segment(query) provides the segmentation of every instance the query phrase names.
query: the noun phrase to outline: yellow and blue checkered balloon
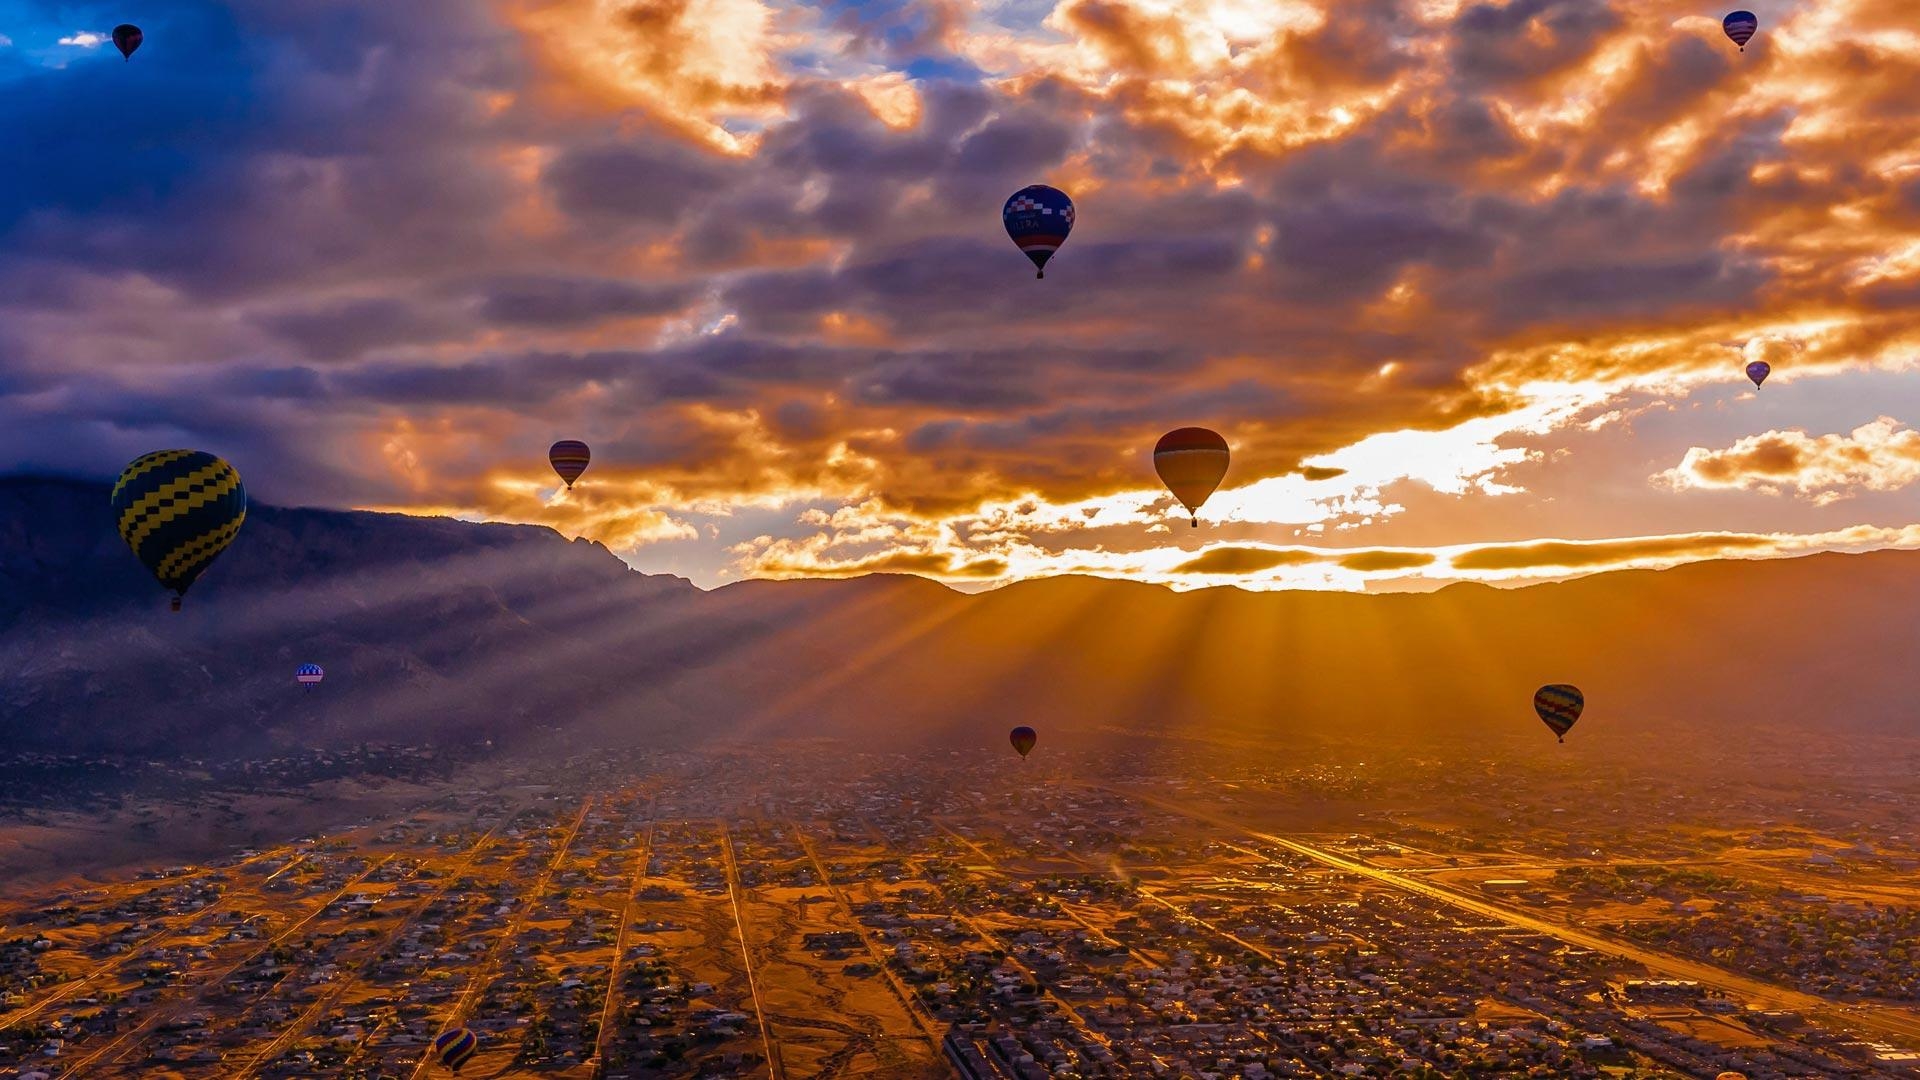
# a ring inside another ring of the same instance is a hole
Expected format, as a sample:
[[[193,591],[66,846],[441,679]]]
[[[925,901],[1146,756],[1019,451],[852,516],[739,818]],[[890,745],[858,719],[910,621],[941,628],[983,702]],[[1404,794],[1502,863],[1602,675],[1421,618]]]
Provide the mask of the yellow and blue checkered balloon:
[[[140,456],[122,471],[112,491],[111,502],[120,535],[162,586],[174,592],[172,608],[179,611],[181,599],[194,581],[235,538],[246,516],[246,495],[239,475],[227,461],[203,451],[181,449],[159,451]]]

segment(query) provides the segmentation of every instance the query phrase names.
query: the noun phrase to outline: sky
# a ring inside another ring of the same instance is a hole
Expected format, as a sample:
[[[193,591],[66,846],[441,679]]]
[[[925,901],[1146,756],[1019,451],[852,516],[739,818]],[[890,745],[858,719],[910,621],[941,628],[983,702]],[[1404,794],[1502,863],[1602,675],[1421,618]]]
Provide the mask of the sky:
[[[967,589],[1059,573],[1094,573],[1192,587],[1406,589],[1462,580],[1510,583],[1697,560],[1920,546],[1920,31],[1912,0],[1747,0],[1762,28],[1742,54],[1698,0],[869,0],[167,0],[162,4],[0,0],[0,121],[14,164],[0,171],[0,473],[110,477],[141,452],[186,445],[228,457],[258,501],[537,523],[600,540],[636,567],[712,586],[743,578],[915,572]],[[1233,447],[1228,476],[1193,530],[1153,476],[1150,450],[1161,432],[1188,424],[1218,429]],[[1078,208],[1073,234],[1040,281],[1000,228],[1000,204],[1030,182],[1066,189]],[[593,466],[569,493],[546,466],[545,447],[563,437],[591,443]],[[125,63],[105,37],[123,20],[142,26],[146,43]],[[1756,358],[1774,367],[1758,392],[1742,372]]]

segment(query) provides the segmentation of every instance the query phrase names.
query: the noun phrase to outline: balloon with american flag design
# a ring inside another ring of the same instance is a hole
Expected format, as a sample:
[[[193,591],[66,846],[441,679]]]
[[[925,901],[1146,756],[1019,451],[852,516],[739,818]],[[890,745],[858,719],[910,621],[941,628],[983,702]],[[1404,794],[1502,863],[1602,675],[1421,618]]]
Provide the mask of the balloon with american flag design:
[[[1037,268],[1036,278],[1044,278],[1045,266],[1066,240],[1075,222],[1075,209],[1071,200],[1063,191],[1046,185],[1029,185],[1010,196],[1003,208],[1003,224],[1009,236]]]

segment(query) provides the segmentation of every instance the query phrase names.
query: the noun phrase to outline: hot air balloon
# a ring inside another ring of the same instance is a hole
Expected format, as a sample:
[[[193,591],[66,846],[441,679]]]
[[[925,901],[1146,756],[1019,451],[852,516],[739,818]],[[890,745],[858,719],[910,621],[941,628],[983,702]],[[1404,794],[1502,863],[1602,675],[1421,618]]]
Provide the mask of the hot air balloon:
[[[1537,689],[1533,699],[1533,706],[1542,721],[1564,742],[1564,736],[1579,718],[1584,708],[1584,696],[1578,688],[1569,684],[1549,684]]]
[[[462,1066],[476,1053],[478,1042],[477,1035],[469,1028],[461,1027],[448,1030],[436,1037],[432,1045],[438,1060],[457,1074]]]
[[[553,444],[549,451],[549,460],[552,467],[570,490],[576,480],[584,473],[590,461],[590,451],[585,443],[575,440],[563,440]]]
[[[1013,728],[1010,734],[1010,741],[1013,747],[1023,759],[1032,751],[1037,741],[1037,735],[1033,728],[1024,725]]]
[[[1746,374],[1757,388],[1761,386],[1770,373],[1771,369],[1769,364],[1764,361],[1755,361],[1746,365]]]
[[[152,452],[136,459],[122,471],[110,496],[120,535],[162,586],[173,591],[172,610],[179,611],[184,593],[220,552],[230,544],[246,519],[246,496],[239,474],[226,461],[203,451],[181,449]]]
[[[1190,513],[1193,526],[1197,528],[1197,510],[1218,486],[1229,465],[1229,448],[1223,437],[1211,430],[1197,427],[1175,429],[1161,437],[1154,450],[1154,466],[1161,480]]]
[[[296,681],[310,690],[321,682],[325,675],[324,671],[319,665],[308,663],[299,666],[296,671]]]
[[[111,38],[115,46],[122,54],[124,59],[130,59],[132,53],[138,49],[143,41],[143,34],[139,27],[129,24],[122,24],[115,27],[111,33]]]
[[[1753,37],[1758,28],[1758,19],[1753,13],[1745,10],[1737,10],[1727,14],[1723,20],[1723,29],[1726,34],[1743,52],[1745,44]]]
[[[1063,192],[1047,185],[1030,185],[1013,194],[1003,207],[1003,223],[1009,236],[1037,268],[1036,278],[1043,278],[1046,263],[1066,240],[1074,222],[1075,211],[1071,199]]]

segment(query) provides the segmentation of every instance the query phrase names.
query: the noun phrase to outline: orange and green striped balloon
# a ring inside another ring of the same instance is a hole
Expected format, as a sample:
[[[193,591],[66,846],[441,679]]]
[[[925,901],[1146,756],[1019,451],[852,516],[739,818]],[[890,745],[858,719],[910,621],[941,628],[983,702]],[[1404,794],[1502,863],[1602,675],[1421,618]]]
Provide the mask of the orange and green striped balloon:
[[[174,593],[172,608],[177,611],[188,588],[236,536],[246,518],[247,500],[240,476],[228,462],[204,451],[181,449],[147,453],[125,467],[112,490],[111,503],[120,535],[161,585]]]

